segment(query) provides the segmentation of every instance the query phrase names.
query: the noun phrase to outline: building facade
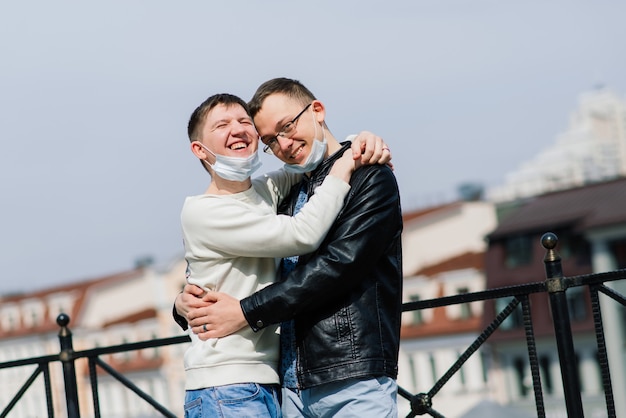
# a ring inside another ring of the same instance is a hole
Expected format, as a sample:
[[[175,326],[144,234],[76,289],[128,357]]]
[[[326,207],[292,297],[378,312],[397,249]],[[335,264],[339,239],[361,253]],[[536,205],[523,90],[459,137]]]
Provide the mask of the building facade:
[[[560,238],[557,249],[562,259],[563,274],[568,277],[612,270],[626,266],[626,213],[622,208],[626,193],[626,178],[613,180],[546,194],[517,202],[514,207],[508,207],[497,228],[490,234],[486,260],[487,288],[494,288],[546,280],[543,259],[546,251],[539,242],[545,232],[554,232]],[[581,390],[586,416],[606,416],[606,408],[597,358],[597,348],[588,288],[582,286],[567,289],[566,293],[576,353],[577,370],[581,379]],[[519,311],[502,324],[501,330],[490,338],[495,360],[504,375],[502,395],[508,402],[525,407],[530,411],[534,408],[534,397],[523,328]],[[566,416],[561,378],[548,295],[543,293],[530,295],[531,309],[547,412],[552,416]],[[617,411],[626,411],[625,398],[619,395],[625,391],[624,307],[607,298],[601,298],[601,308],[604,319],[606,340]],[[489,323],[508,301],[499,300],[485,304],[485,323]],[[613,286],[624,295],[624,284],[617,282]]]
[[[484,237],[496,227],[496,216],[493,203],[480,201],[459,201],[444,205],[405,213],[403,235],[404,303],[485,290],[484,258],[486,246]],[[483,302],[472,303],[404,312],[402,323],[398,384],[413,394],[427,393],[475,340],[482,330]],[[447,417],[458,417],[485,399],[493,399],[497,391],[488,375],[493,372],[488,347],[484,347],[470,357],[457,373],[445,384],[433,399],[433,408]],[[399,403],[400,416],[406,416],[410,410],[408,402],[400,398]]]
[[[489,199],[498,202],[509,201],[554,191],[577,187],[590,183],[609,180],[614,178],[626,176],[626,101],[608,89],[601,87],[580,95],[578,108],[571,114],[568,127],[564,132],[557,136],[556,141],[529,161],[522,164],[519,168],[507,174],[505,184],[489,191]]]
[[[27,294],[0,297],[0,362],[4,362],[59,353],[59,327],[55,321],[61,312],[70,316],[69,327],[73,335],[73,347],[75,351],[181,335],[181,331],[171,318],[172,301],[183,286],[185,263],[179,260],[163,272],[158,272],[149,268],[142,268],[93,280],[46,289]],[[184,380],[183,355],[186,344],[174,345],[102,356],[101,359],[122,374],[168,409],[181,416],[184,396]],[[119,418],[152,417],[161,416],[151,406],[105,372],[97,375],[101,417]],[[41,374],[8,415],[17,418],[29,418],[47,415],[43,378]],[[23,366],[0,370],[0,409],[4,409],[35,369]],[[78,358],[75,363],[81,416],[94,416],[87,360]],[[53,363],[50,372],[55,416],[67,416],[65,400],[63,376],[60,364]]]

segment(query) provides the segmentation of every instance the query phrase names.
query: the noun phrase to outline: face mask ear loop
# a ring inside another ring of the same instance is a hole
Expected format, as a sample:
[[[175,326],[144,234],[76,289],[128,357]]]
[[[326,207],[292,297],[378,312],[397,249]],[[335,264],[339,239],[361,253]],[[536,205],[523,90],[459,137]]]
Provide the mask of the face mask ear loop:
[[[217,157],[215,153],[214,153],[207,147],[203,144],[199,142],[199,143],[206,151],[212,155],[217,159]],[[208,160],[204,159],[202,160],[204,162],[209,165],[209,167],[213,168],[213,164],[211,164]]]
[[[315,118],[315,113],[313,109],[313,106],[311,106],[313,122],[314,122],[314,140],[316,141],[323,142],[326,140],[325,136],[325,132],[322,125],[322,128],[321,126],[322,132],[322,140],[320,141],[318,140],[317,135],[317,128],[318,124]]]

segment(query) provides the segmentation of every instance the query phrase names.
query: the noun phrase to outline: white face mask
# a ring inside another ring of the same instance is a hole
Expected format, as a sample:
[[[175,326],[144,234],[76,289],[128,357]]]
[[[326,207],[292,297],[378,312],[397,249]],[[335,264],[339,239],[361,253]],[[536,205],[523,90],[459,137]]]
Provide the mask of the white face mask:
[[[251,177],[251,176],[262,164],[259,159],[257,152],[246,158],[226,156],[216,154],[209,150],[204,144],[200,144],[206,151],[215,156],[216,160],[215,164],[211,164],[205,160],[205,161],[219,177],[226,180],[242,182]]]
[[[323,137],[321,141],[317,139],[317,124],[314,113],[312,113],[315,132],[315,138],[312,145],[311,150],[306,160],[303,164],[285,164],[284,167],[285,171],[295,173],[305,173],[313,171],[324,159],[327,149],[327,143],[324,130],[322,129]]]

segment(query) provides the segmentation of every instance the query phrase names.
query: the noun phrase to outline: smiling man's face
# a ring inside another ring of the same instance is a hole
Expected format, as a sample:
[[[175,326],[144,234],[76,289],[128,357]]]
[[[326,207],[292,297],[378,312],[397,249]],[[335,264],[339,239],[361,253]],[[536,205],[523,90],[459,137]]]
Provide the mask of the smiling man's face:
[[[310,152],[312,144],[316,137],[320,140],[323,136],[322,125],[324,118],[324,110],[320,102],[315,100],[309,108],[305,110],[297,120],[294,132],[288,136],[277,136],[278,145],[272,150],[274,155],[287,164],[302,164],[307,158]],[[255,115],[254,122],[262,141],[266,142],[275,136],[310,103],[302,103],[281,93],[275,93],[265,99],[260,109]]]
[[[222,155],[245,158],[258,151],[258,135],[252,120],[243,107],[237,104],[224,105],[220,103],[208,112],[202,129],[201,142],[214,153]]]

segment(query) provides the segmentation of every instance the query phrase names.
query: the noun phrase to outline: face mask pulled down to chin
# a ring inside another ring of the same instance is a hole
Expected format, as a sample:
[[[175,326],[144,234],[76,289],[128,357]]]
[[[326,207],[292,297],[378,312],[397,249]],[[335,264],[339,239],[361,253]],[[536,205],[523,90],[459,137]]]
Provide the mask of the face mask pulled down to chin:
[[[216,175],[225,180],[242,182],[251,177],[253,173],[259,169],[262,165],[257,152],[245,158],[227,156],[216,154],[209,150],[204,144],[200,144],[204,149],[216,158],[216,162],[212,164],[205,160],[205,161],[213,170]]]
[[[315,120],[314,113],[312,113],[315,132],[315,138],[312,145],[310,153],[304,163],[300,164],[285,164],[284,167],[285,171],[295,173],[307,173],[312,171],[319,166],[319,165],[324,159],[327,149],[327,143],[323,127],[322,130],[323,137],[321,141],[317,139],[317,128],[318,124]]]

